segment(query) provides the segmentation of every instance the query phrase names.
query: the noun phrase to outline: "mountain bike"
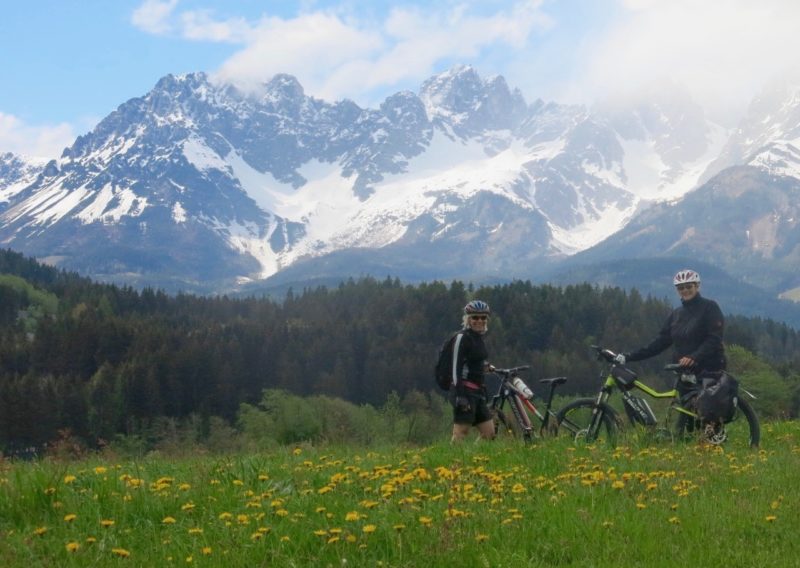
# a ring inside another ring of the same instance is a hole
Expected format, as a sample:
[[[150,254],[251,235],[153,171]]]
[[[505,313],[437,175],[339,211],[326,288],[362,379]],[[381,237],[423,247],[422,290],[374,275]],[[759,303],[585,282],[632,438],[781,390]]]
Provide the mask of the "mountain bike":
[[[607,362],[600,373],[601,388],[596,398],[582,398],[570,402],[557,413],[556,422],[568,424],[571,432],[576,424],[582,425],[574,435],[574,441],[590,443],[605,441],[614,446],[624,425],[621,415],[608,402],[615,389],[621,393],[624,411],[630,425],[643,427],[658,439],[696,439],[702,442],[717,445],[730,441],[744,443],[751,447],[757,447],[760,441],[760,426],[756,413],[745,397],[756,398],[741,386],[733,419],[724,423],[704,423],[696,413],[693,405],[700,388],[692,388],[682,396],[678,389],[680,382],[697,385],[697,378],[685,368],[675,364],[666,365],[665,370],[675,373],[675,381],[672,389],[661,392],[639,380],[635,372],[615,361],[616,353],[598,346],[592,346],[599,360]],[[661,425],[646,399],[631,393],[636,389],[655,399],[667,399],[669,403]]]
[[[505,369],[495,368],[493,372],[499,379],[499,385],[489,404],[495,424],[495,434],[500,437],[505,436],[521,437],[525,442],[530,442],[535,436],[542,437],[555,434],[558,429],[557,415],[552,409],[552,401],[556,387],[567,382],[566,377],[559,377],[540,379],[540,383],[549,387],[547,396],[544,400],[544,409],[540,410],[532,400],[535,395],[519,376],[520,372],[531,368],[527,365]],[[563,426],[567,431],[573,426],[573,434],[578,432],[578,425],[572,425],[569,418],[565,418]],[[538,428],[535,433],[532,416],[538,420]],[[509,414],[506,408],[511,409]]]

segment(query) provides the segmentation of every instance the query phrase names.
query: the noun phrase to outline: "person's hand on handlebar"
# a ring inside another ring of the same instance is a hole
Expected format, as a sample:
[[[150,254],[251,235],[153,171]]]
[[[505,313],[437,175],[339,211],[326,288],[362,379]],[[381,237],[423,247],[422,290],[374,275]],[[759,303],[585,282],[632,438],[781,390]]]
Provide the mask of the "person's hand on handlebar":
[[[624,353],[618,353],[614,358],[614,362],[615,362],[620,365],[625,365],[626,361],[626,354]]]
[[[687,356],[683,356],[678,362],[678,363],[681,367],[690,368],[694,367],[696,365],[696,361],[692,358]]]

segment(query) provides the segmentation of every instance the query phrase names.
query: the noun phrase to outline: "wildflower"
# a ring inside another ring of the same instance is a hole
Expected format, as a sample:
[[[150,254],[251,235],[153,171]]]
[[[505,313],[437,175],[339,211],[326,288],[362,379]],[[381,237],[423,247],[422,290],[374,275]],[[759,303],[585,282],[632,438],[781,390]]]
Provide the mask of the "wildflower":
[[[293,450],[293,454],[296,456],[300,455],[302,453],[302,449],[298,447],[297,447]]]
[[[478,542],[483,542],[489,539],[489,536],[485,534],[478,534],[475,536],[475,540]]]
[[[92,544],[96,543],[97,539],[95,537],[91,536],[90,536],[86,538],[86,543],[88,544]]]
[[[107,472],[107,468],[102,466],[99,466],[94,468],[94,472],[99,475],[101,475]]]
[[[239,514],[238,516],[237,514],[237,522],[240,524],[249,524],[250,520],[248,515],[243,514]]]
[[[288,542],[291,540],[289,536],[285,535],[280,538],[281,543],[282,542]]]
[[[406,528],[406,525],[402,524],[395,524],[393,527],[394,530],[398,532],[400,532]]]
[[[76,476],[72,475],[66,475],[63,479],[64,483],[66,484],[70,484],[74,482],[77,479]]]
[[[768,522],[774,522],[777,518],[777,516],[773,515],[769,515],[765,517],[765,520]]]
[[[125,558],[129,557],[131,553],[127,550],[122,548],[112,548],[112,553],[120,557]]]
[[[72,542],[67,543],[65,547],[68,552],[75,552],[80,548],[80,544],[74,541]]]
[[[232,518],[232,514],[229,512],[222,512],[218,517],[219,520],[226,520]]]
[[[212,547],[208,546],[201,548],[201,550],[202,554],[206,556],[211,555],[212,553]]]
[[[239,486],[243,486],[244,484],[244,482],[243,481],[238,479],[234,479],[232,482],[233,485]]]
[[[75,514],[68,514],[64,516],[64,521],[67,522],[71,522],[77,518],[77,515]]]
[[[172,524],[176,523],[176,519],[170,516],[168,516],[163,519],[162,520],[162,524]]]
[[[345,538],[345,540],[349,543],[355,543],[357,539],[355,535],[351,534],[348,534]]]
[[[355,521],[359,520],[360,516],[358,512],[354,511],[351,511],[346,514],[345,519],[347,521]]]
[[[190,534],[201,534],[203,533],[203,529],[199,527],[195,527],[188,529],[187,533],[188,532]]]
[[[364,526],[362,530],[364,533],[369,534],[375,532],[376,528],[377,527],[373,524],[369,524],[369,525]]]
[[[181,510],[184,511],[190,511],[194,509],[195,508],[195,504],[191,502],[189,502],[181,506]]]
[[[612,488],[615,489],[621,489],[625,487],[625,482],[621,480],[617,480],[612,483]]]
[[[339,536],[331,536],[327,541],[326,540],[327,544],[332,544],[337,542],[341,539],[340,538]]]
[[[419,517],[419,522],[424,525],[426,526],[430,526],[433,521],[433,519],[429,517],[424,516],[420,516],[422,517]]]
[[[264,481],[269,480],[269,476],[265,474],[261,474],[258,476],[258,480],[260,481]]]
[[[320,537],[329,535],[328,534],[328,531],[323,529],[321,529],[313,531],[313,534],[316,536],[320,536]]]
[[[520,483],[516,483],[512,488],[512,493],[522,493],[526,492],[526,488]]]
[[[674,516],[668,519],[671,524],[680,524],[680,520],[678,517]]]
[[[188,491],[190,488],[191,490],[191,485],[187,483],[183,483],[179,485],[178,489],[182,491]]]
[[[103,527],[108,528],[114,525],[116,521],[109,519],[104,519],[100,521],[100,523]]]
[[[259,539],[263,538],[263,533],[259,532],[254,532],[256,533],[251,534],[250,538],[254,541],[261,540]]]
[[[44,535],[47,531],[47,527],[38,527],[33,531],[36,536],[40,536]]]

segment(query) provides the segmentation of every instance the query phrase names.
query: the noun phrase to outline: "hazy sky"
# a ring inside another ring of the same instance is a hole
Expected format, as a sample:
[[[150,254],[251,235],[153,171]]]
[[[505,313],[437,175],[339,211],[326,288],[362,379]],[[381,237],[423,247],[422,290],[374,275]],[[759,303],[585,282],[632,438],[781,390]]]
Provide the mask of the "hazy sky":
[[[202,71],[245,88],[254,88],[280,71],[296,76],[309,94],[331,101],[348,97],[362,106],[376,107],[387,95],[405,88],[416,92],[423,80],[456,64],[470,64],[484,77],[502,74],[511,87],[519,87],[529,103],[538,98],[559,102],[590,104],[600,98],[635,95],[668,81],[685,87],[715,120],[732,123],[769,80],[797,70],[800,59],[800,3],[795,0],[399,0],[395,1],[135,0],[0,0],[0,150],[52,158],[126,100],[146,94],[163,75]]]

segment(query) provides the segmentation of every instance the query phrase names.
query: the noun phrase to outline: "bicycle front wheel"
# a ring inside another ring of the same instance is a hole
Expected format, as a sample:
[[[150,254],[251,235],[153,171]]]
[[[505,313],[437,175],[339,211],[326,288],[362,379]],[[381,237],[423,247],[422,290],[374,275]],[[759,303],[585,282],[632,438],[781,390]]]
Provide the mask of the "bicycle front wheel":
[[[608,405],[602,404],[598,409],[595,400],[586,398],[573,401],[561,409],[556,415],[559,435],[567,434],[571,436],[576,443],[586,443],[605,442],[612,446],[616,444],[618,432],[618,420],[614,411]]]

